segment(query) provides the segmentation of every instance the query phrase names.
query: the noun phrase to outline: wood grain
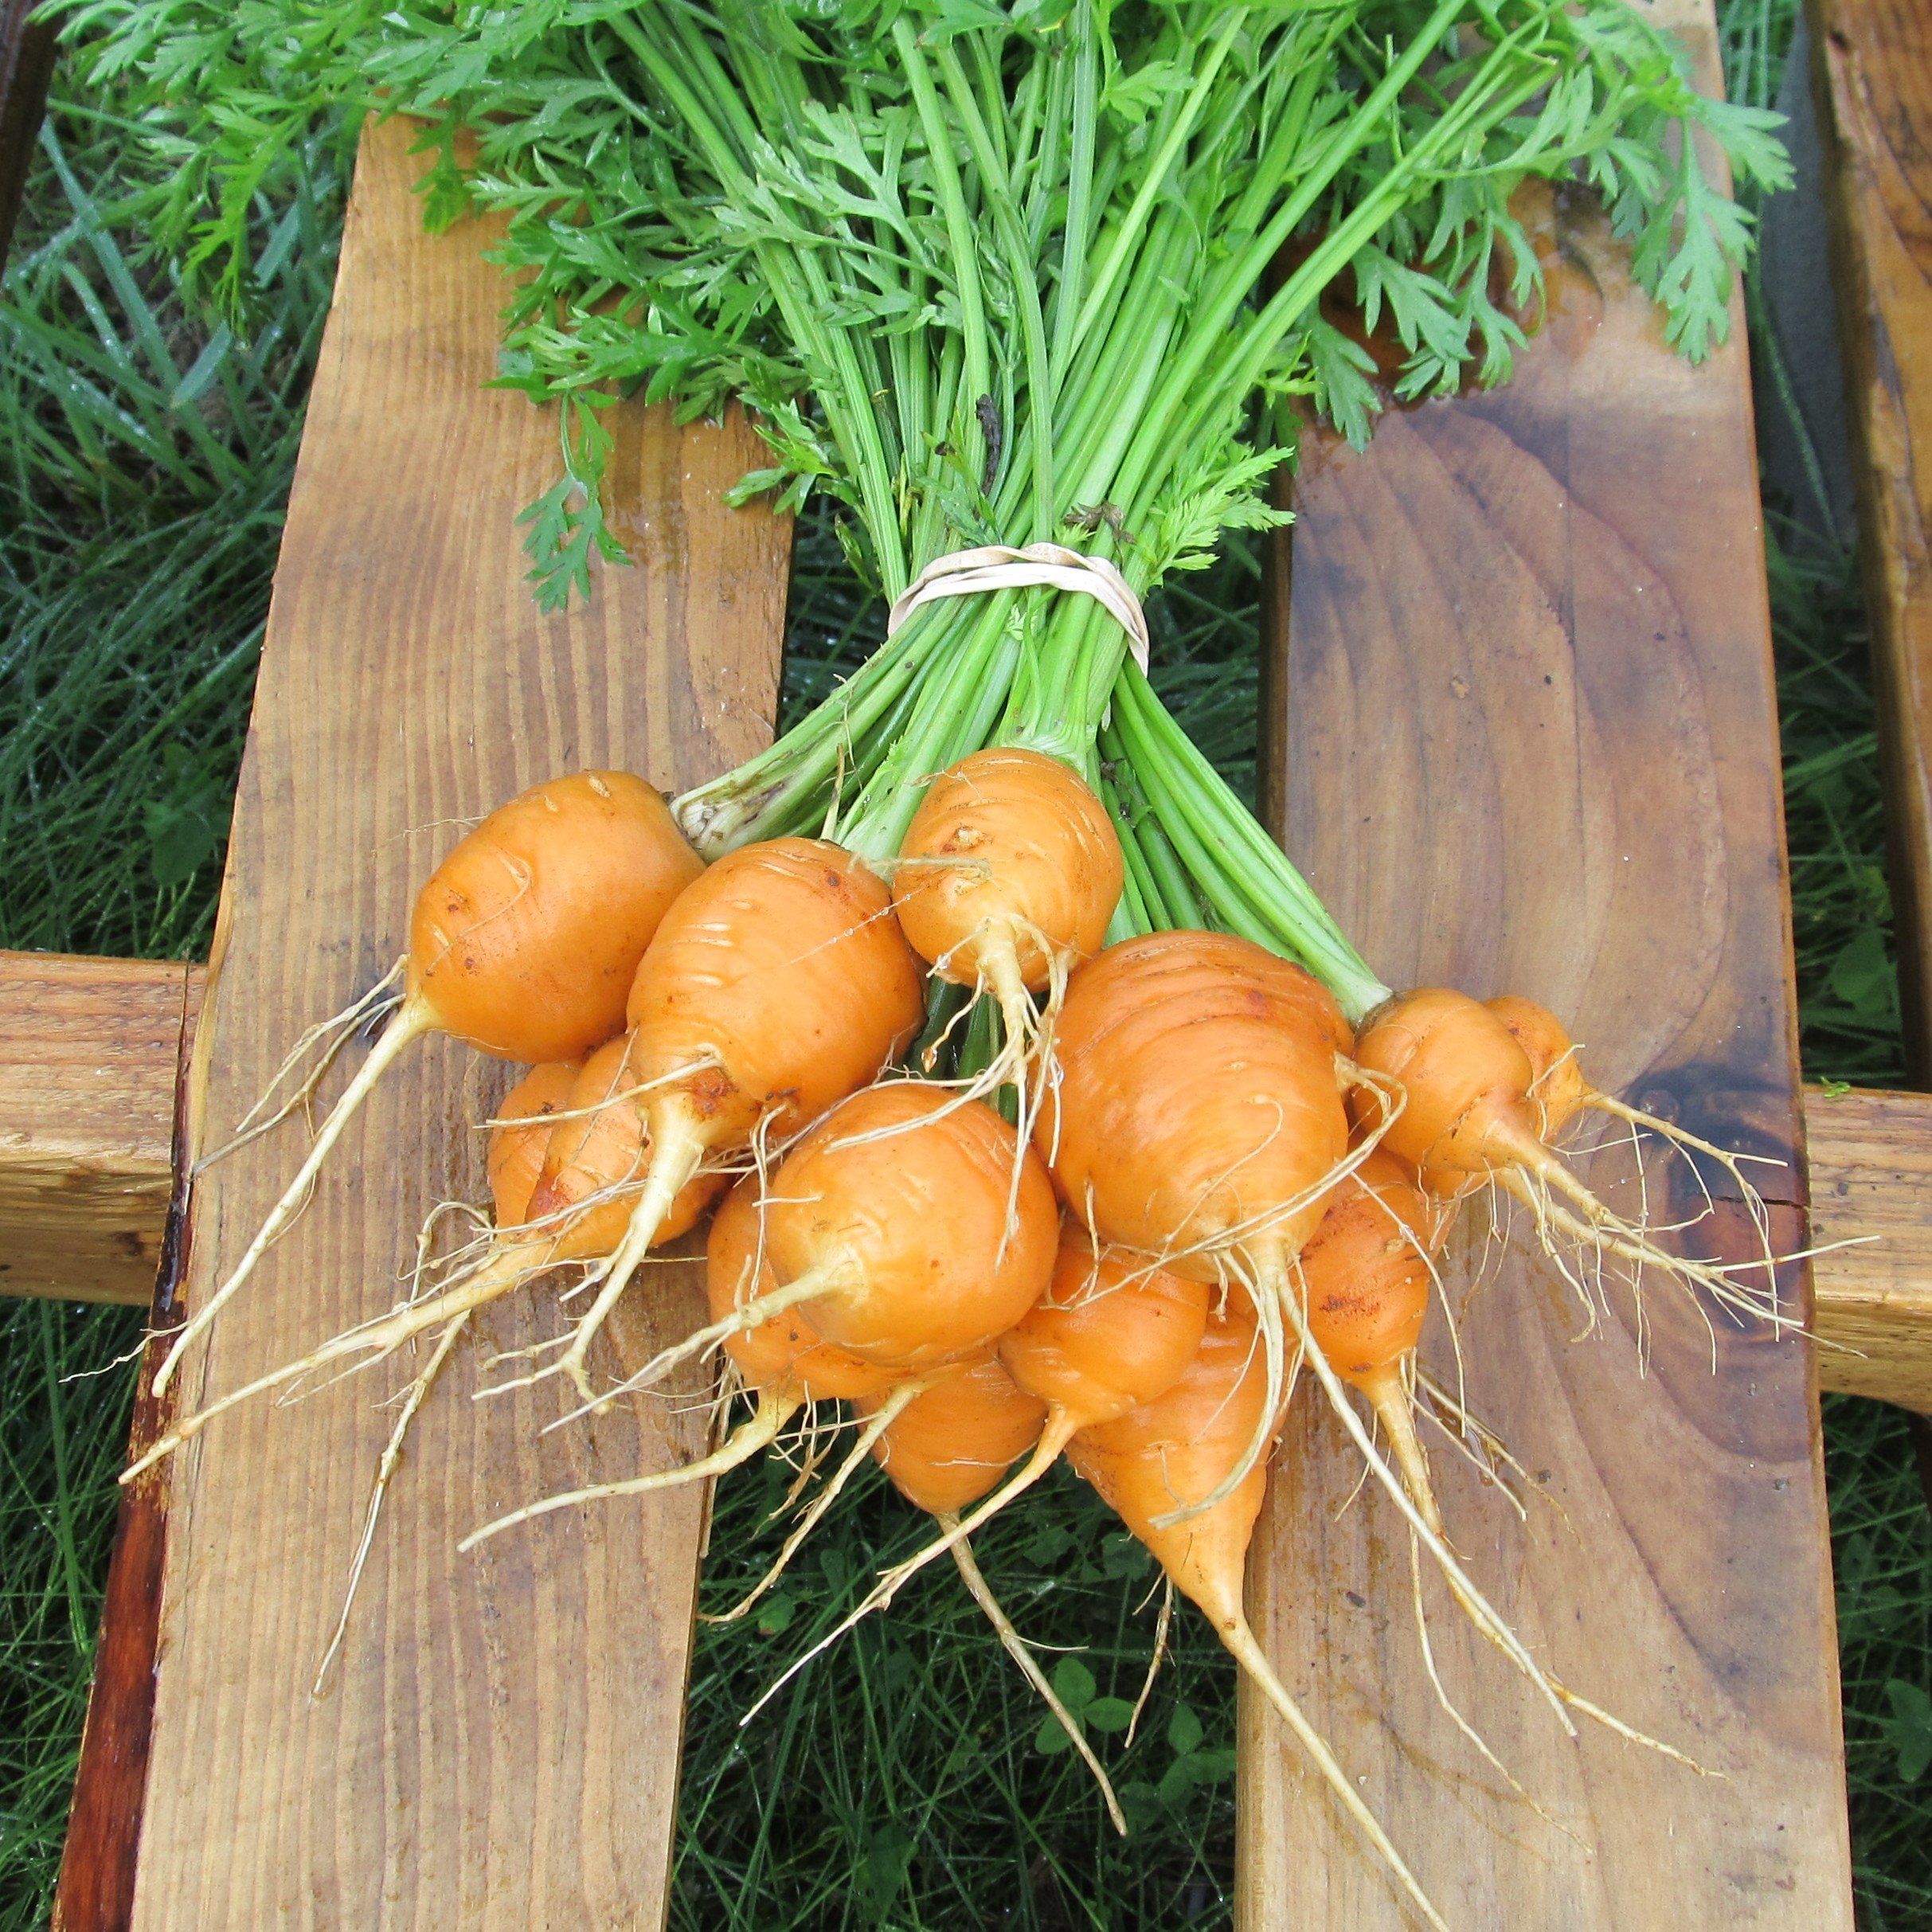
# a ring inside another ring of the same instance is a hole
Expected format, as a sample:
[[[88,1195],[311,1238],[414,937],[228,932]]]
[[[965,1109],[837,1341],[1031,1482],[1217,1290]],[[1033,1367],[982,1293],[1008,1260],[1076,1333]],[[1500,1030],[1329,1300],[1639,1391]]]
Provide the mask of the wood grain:
[[[1820,1383],[1833,1390],[1879,1398],[1932,1415],[1932,1221],[1926,1206],[1932,1196],[1932,1095],[1858,1090],[1826,1093],[1813,1089],[1805,1096],[1813,1242],[1824,1250],[1813,1262]]]
[[[486,1358],[559,1333],[554,1304],[536,1292],[490,1310],[417,1424],[337,1675],[311,1697],[389,1418],[378,1403],[409,1372],[392,1368],[335,1384],[291,1407],[245,1407],[174,1464],[151,1760],[131,1923],[142,1932],[282,1926],[648,1926],[663,1918],[695,1574],[706,1499],[694,1488],[547,1522],[460,1559],[456,1538],[502,1508],[560,1488],[669,1465],[698,1447],[703,1418],[658,1402],[542,1437],[567,1403],[560,1389],[474,1404]],[[412,893],[461,823],[546,774],[610,763],[671,787],[731,764],[767,740],[774,703],[790,535],[783,523],[719,502],[761,447],[747,427],[679,428],[642,407],[616,409],[617,522],[636,562],[601,577],[593,608],[543,619],[529,600],[513,517],[555,474],[555,424],[513,393],[489,391],[502,289],[475,228],[433,240],[420,233],[405,129],[366,132],[278,570],[190,1090],[190,1144],[209,1146],[236,1122],[300,1029],[373,983],[401,951]],[[420,1220],[436,1200],[483,1195],[478,1135],[508,1070],[440,1042],[421,1049],[367,1108],[303,1218],[188,1366],[179,1399],[195,1404],[392,1303]],[[288,1133],[203,1172],[190,1207],[189,1308],[240,1253],[297,1152]],[[653,1268],[616,1339],[625,1360],[691,1318],[694,1270]]]
[[[170,1129],[178,1071],[190,1042],[202,980],[200,970],[183,964],[0,952],[0,1292],[147,1304],[152,1294],[170,1194]]]
[[[92,1684],[52,1920],[52,1932],[119,1932],[131,1922],[153,1730],[156,1660],[165,1570],[170,1477],[166,1468],[154,1468],[123,1488],[119,1498]],[[151,1383],[182,1320],[179,1293],[189,1258],[188,1063],[184,1058],[177,1075],[171,1136],[182,1155],[168,1210],[147,1340],[143,1351],[130,1429],[129,1460],[137,1460],[166,1433],[174,1418],[175,1390],[155,1396]]]
[[[1862,561],[1872,628],[1901,976],[1915,1084],[1932,1085],[1932,14],[1914,0],[1810,0],[1827,174],[1835,205],[1832,236],[1860,511]]]
[[[1364,455],[1318,439],[1296,483],[1292,576],[1280,599],[1269,808],[1323,896],[1390,981],[1529,993],[1569,1018],[1597,1082],[1715,1139],[1785,1163],[1766,1172],[1779,1247],[1803,1243],[1796,1054],[1775,712],[1747,373],[1740,339],[1695,371],[1673,356],[1598,216],[1575,207],[1545,231],[1553,278],[1549,318],[1509,388],[1387,417]],[[1437,1437],[1433,1457],[1453,1538],[1498,1606],[1562,1680],[1723,1775],[1704,1779],[1593,1730],[1575,1742],[1429,1582],[1429,1629],[1444,1685],[1554,1822],[1542,1821],[1456,1730],[1429,1686],[1410,1612],[1407,1540],[1386,1500],[1355,1489],[1346,1439],[1306,1394],[1293,1412],[1251,1567],[1250,1608],[1263,1641],[1453,1925],[1659,1932],[1699,1926],[1830,1932],[1852,1923],[1836,1651],[1813,1370],[1809,1345],[1705,1322],[1667,1282],[1647,1283],[1642,1333],[1621,1291],[1586,1339],[1576,1296],[1521,1243],[1500,1265],[1480,1245],[1478,1206],[1451,1274],[1473,1409],[1501,1433],[1537,1486],[1523,1523]],[[1245,1927],[1381,1928],[1412,1922],[1257,1699],[1243,1698],[1238,1913]],[[1719,1187],[1717,1208],[1684,1241],[1745,1260],[1750,1230],[1734,1194]],[[1650,1206],[1664,1221],[1703,1207],[1680,1164],[1651,1164]],[[1629,1150],[1587,1160],[1594,1183],[1634,1209]],[[1709,14],[1674,9],[1709,58]]]

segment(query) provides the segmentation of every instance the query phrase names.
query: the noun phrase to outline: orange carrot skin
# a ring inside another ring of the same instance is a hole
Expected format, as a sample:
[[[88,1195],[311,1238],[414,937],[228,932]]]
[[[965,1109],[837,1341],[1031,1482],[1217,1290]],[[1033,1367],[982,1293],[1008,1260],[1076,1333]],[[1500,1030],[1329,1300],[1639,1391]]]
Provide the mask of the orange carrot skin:
[[[817,1333],[862,1359],[909,1371],[984,1349],[1031,1307],[1050,1278],[1058,1243],[1058,1217],[1044,1166],[993,1109],[928,1082],[894,1080],[869,1089],[838,1106],[793,1147],[774,1179],[766,1210],[766,1246],[780,1285],[828,1263],[850,1268],[853,1286],[821,1294],[804,1304]],[[1019,1179],[1009,1228],[1007,1203],[1016,1161]]]
[[[1083,1228],[1071,1220],[1065,1226],[1051,1281],[1038,1302],[997,1343],[999,1356],[1021,1387],[1084,1425],[1109,1421],[1163,1394],[1183,1373],[1199,1347],[1207,1323],[1211,1292],[1207,1285],[1156,1267],[1147,1257],[1119,1249],[1095,1249]]]
[[[1590,1090],[1567,1031],[1556,1015],[1537,1003],[1521,995],[1507,995],[1484,1002],[1488,1010],[1500,1019],[1530,1060],[1533,1074],[1531,1097],[1537,1110],[1540,1137],[1547,1143],[1551,1140],[1587,1102]]]
[[[793,1132],[871,1079],[909,1043],[924,1019],[923,971],[899,929],[886,886],[852,854],[827,841],[787,838],[746,846],[720,858],[676,901],[639,964],[626,1010],[635,1040],[631,1066],[642,1081],[678,1080],[679,1095],[710,1127],[713,1145],[744,1137],[769,1112],[774,1133]]]
[[[1112,976],[1132,976],[1137,985],[1154,988],[1164,984],[1161,974],[1219,976],[1238,980],[1251,991],[1265,996],[1269,1010],[1285,1015],[1298,1015],[1301,1024],[1328,1050],[1345,1054],[1352,1051],[1355,1037],[1339,1003],[1324,986],[1306,970],[1242,938],[1217,932],[1185,929],[1148,934],[1113,946],[1081,971],[1089,998],[1098,999]]]
[[[492,1199],[495,1224],[499,1230],[520,1225],[527,1217],[530,1199],[541,1175],[553,1128],[551,1117],[565,1105],[581,1067],[577,1062],[549,1062],[534,1068],[508,1092],[497,1109],[498,1124],[491,1132],[487,1156],[487,1172]]]
[[[1158,1255],[1172,1271],[1214,1281],[1221,1253],[1252,1239],[1266,1239],[1292,1254],[1319,1222],[1324,1207],[1316,1191],[1346,1152],[1348,1130],[1337,1063],[1348,1032],[1339,1007],[1309,975],[1246,942],[1218,933],[1163,933],[1111,947],[1074,974],[1054,1034],[1059,1080],[1048,1085],[1035,1129],[1036,1144],[1050,1154],[1061,1195],[1101,1241]]]
[[[959,1513],[991,1492],[1010,1465],[1035,1444],[1046,1417],[1046,1405],[1019,1387],[995,1356],[982,1355],[935,1372],[930,1385],[912,1399],[881,1434],[872,1451],[894,1483],[914,1506],[934,1514]],[[855,1405],[862,1416],[874,1412],[883,1398],[866,1397]]]
[[[1373,1383],[1406,1361],[1418,1346],[1433,1283],[1427,1259],[1441,1219],[1433,1200],[1422,1192],[1403,1165],[1378,1148],[1336,1189],[1321,1222],[1300,1256],[1311,1337],[1338,1375],[1355,1386]]]
[[[1400,1084],[1406,1101],[1380,1144],[1414,1166],[1430,1192],[1449,1197],[1472,1190],[1496,1168],[1539,1146],[1535,1105],[1529,1095],[1535,1070],[1502,1018],[1468,995],[1447,988],[1421,988],[1398,995],[1368,1017],[1356,1045],[1359,1063]]]
[[[1080,776],[1062,761],[1035,751],[996,747],[970,754],[929,785],[902,843],[892,892],[900,923],[915,950],[955,984],[974,985],[979,977],[972,938],[989,927],[1010,930],[1024,984],[1036,993],[1049,984],[1051,956],[1036,935],[1045,935],[1054,948],[1084,958],[1098,952],[1121,892],[1124,871],[1120,843],[1105,809]]]
[[[499,1058],[544,1063],[579,1057],[622,1030],[630,982],[667,909],[703,869],[656,790],[625,772],[585,772],[535,786],[492,812],[456,844],[420,891],[412,916],[405,993],[429,1007],[443,1030]]]
[[[1251,1318],[1233,1313],[1211,1320],[1193,1361],[1166,1394],[1117,1419],[1077,1433],[1068,1447],[1070,1461],[1155,1556],[1179,1590],[1222,1628],[1240,1619],[1246,1552],[1265,1496],[1266,1463],[1257,1464],[1222,1500],[1184,1522],[1160,1527],[1154,1519],[1205,1497],[1241,1459],[1261,1421],[1267,1399],[1266,1375]]]
[[[848,1399],[882,1393],[892,1385],[897,1372],[865,1362],[820,1339],[797,1307],[782,1311],[753,1329],[738,1331],[723,1344],[749,1387],[763,1389],[795,1385],[810,1399]],[[710,1320],[721,1321],[750,1296],[767,1292],[778,1285],[768,1262],[760,1257],[760,1186],[754,1174],[742,1178],[719,1207],[707,1237],[706,1289]]]
[[[599,1258],[612,1252],[627,1230],[638,1183],[649,1165],[650,1146],[643,1111],[646,1096],[634,1091],[636,1083],[629,1069],[629,1036],[622,1035],[603,1045],[585,1061],[567,1097],[565,1117],[552,1130],[542,1175],[529,1203],[530,1219],[561,1215],[589,1198],[621,1187],[631,1191],[597,1200],[557,1230],[557,1260]],[[723,1175],[699,1175],[680,1192],[657,1238],[672,1240],[693,1227],[725,1183]]]

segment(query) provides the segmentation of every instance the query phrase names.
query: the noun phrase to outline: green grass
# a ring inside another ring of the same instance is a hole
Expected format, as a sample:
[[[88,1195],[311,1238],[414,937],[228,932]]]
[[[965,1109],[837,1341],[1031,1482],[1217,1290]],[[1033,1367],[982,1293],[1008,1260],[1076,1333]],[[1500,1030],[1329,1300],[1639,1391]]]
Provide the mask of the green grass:
[[[340,196],[333,147],[263,203],[258,326],[248,347],[194,326],[134,246],[154,185],[129,178],[110,107],[68,104],[53,121],[0,303],[0,944],[181,956],[204,948],[305,381],[326,300]],[[1029,1636],[1082,1648],[1058,1668],[1066,1695],[1087,1710],[1141,1828],[1124,1847],[1106,1831],[1091,1792],[949,1574],[935,1574],[804,1676],[748,1732],[738,1715],[851,1598],[861,1550],[887,1556],[917,1532],[872,1474],[758,1615],[702,1634],[687,1741],[674,1921],[686,1928],[982,1923],[1012,1927],[1226,1924],[1231,1857],[1231,1673],[1196,1618],[1177,1617],[1174,1648],[1131,1750],[1113,1727],[1138,1691],[1152,1637],[1151,1566],[1079,1484],[1062,1477],[983,1543],[986,1572]],[[44,1922],[82,1712],[128,1394],[128,1312],[0,1304],[0,1932]],[[1895,1077],[1900,1054],[1862,617],[1850,558],[1797,563],[1774,551],[1774,586],[1806,1066],[1813,1074],[1871,1081]],[[1932,1540],[1902,1416],[1840,1399],[1826,1413],[1861,1917],[1870,1932],[1932,1925],[1932,1805],[1913,1770],[1932,1742],[1927,1660]],[[1163,680],[1191,731],[1239,784],[1253,782],[1258,569],[1239,552],[1168,596],[1159,617]],[[801,532],[786,702],[803,704],[877,633],[823,524]],[[749,1586],[775,1544],[761,1524],[782,1488],[776,1467],[722,1485],[704,1601],[720,1609]],[[1793,0],[1734,0],[1725,17],[1734,91],[1761,100],[1774,89]]]
[[[135,1345],[141,1327],[139,1310],[78,1308],[25,1300],[0,1304],[0,1929],[18,1932],[44,1924],[52,1878],[57,1867],[92,1658],[131,1390],[115,1359]]]
[[[154,190],[120,171],[125,137],[110,113],[67,104],[47,123],[0,304],[0,930],[9,944],[174,957],[204,952],[307,383],[330,291],[341,202],[336,166],[323,151],[263,214],[259,315],[248,345],[190,323],[158,274],[140,261],[136,239]]]

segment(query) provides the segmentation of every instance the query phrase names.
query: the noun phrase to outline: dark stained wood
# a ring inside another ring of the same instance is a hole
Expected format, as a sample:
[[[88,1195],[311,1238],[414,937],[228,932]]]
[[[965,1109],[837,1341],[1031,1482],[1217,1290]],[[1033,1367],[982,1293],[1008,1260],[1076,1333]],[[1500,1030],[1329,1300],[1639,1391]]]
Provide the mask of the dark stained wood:
[[[1804,1195],[1774,696],[1742,318],[1730,348],[1696,371],[1674,357],[1598,217],[1572,209],[1555,225],[1551,315],[1511,387],[1389,417],[1364,455],[1318,440],[1297,479],[1269,798],[1291,849],[1385,979],[1531,994],[1570,1019],[1597,1082],[1716,1140],[1787,1163],[1763,1171],[1781,1249],[1802,1245]],[[1667,1282],[1647,1282],[1644,1336],[1622,1292],[1586,1339],[1575,1296],[1525,1242],[1500,1262],[1482,1248],[1478,1203],[1453,1257],[1469,1398],[1540,1487],[1522,1523],[1438,1437],[1433,1457],[1454,1541],[1533,1651],[1566,1682],[1723,1774],[1706,1779],[1593,1730],[1576,1742],[1429,1582],[1425,1595],[1443,1684],[1555,1823],[1542,1821],[1453,1727],[1428,1682],[1410,1611],[1407,1539],[1386,1500],[1355,1488],[1346,1439],[1307,1388],[1293,1410],[1251,1568],[1250,1609],[1261,1637],[1453,1926],[1664,1932],[1697,1926],[1828,1932],[1852,1924],[1834,1625],[1811,1347],[1704,1322]],[[1257,1699],[1243,1699],[1238,1916],[1244,1927],[1380,1928],[1412,1922]],[[1699,1251],[1746,1259],[1751,1234],[1731,1190],[1684,1240]],[[1650,1164],[1652,1210],[1664,1222],[1703,1205],[1681,1164]],[[1627,1148],[1587,1159],[1587,1175],[1629,1210],[1637,1207]],[[1708,11],[1672,8],[1709,58]]]
[[[29,18],[34,11],[37,0],[0,0],[0,266],[3,268],[42,116],[55,54],[55,39],[50,25]]]
[[[1828,176],[1835,205],[1832,238],[1860,508],[1862,560],[1872,628],[1901,973],[1915,1084],[1932,1085],[1932,13],[1916,0],[1809,0]]]
[[[392,1366],[283,1406],[243,1409],[173,1463],[151,1752],[131,1924],[139,1928],[654,1925],[663,1917],[703,1497],[691,1489],[547,1523],[459,1558],[456,1538],[501,1508],[553,1489],[682,1460],[702,1440],[703,1418],[661,1402],[622,1410],[593,1428],[539,1434],[569,1404],[561,1387],[475,1404],[485,1358],[558,1333],[556,1308],[535,1293],[489,1311],[417,1423],[336,1676],[311,1698],[389,1415],[378,1404],[410,1371]],[[460,823],[549,772],[616,763],[670,787],[733,763],[766,740],[774,703],[789,536],[783,523],[719,502],[761,447],[746,426],[678,428],[641,406],[614,410],[620,523],[637,563],[603,577],[593,608],[543,619],[529,600],[513,516],[553,475],[555,424],[514,395],[479,388],[492,367],[502,290],[473,230],[432,240],[420,232],[403,128],[366,134],[278,573],[189,1098],[189,1152],[227,1133],[303,1027],[370,985],[401,951],[411,895]],[[351,1130],[305,1214],[185,1368],[178,1398],[186,1407],[391,1304],[420,1219],[439,1199],[483,1195],[476,1120],[489,1113],[508,1070],[436,1042],[397,1074]],[[299,1144],[293,1128],[201,1174],[190,1207],[186,1306],[220,1279],[275,1195]],[[691,1319],[694,1271],[655,1267],[615,1339],[625,1361]]]
[[[170,1124],[179,1070],[190,1046],[203,979],[200,968],[182,964],[0,952],[0,1293],[145,1304],[151,1299],[170,1191]]]
[[[138,1851],[151,1745],[157,1651],[166,1560],[169,1472],[157,1467],[123,1488],[119,1506],[94,1672],[52,1923],[53,1932],[120,1932],[131,1922]],[[190,1253],[188,1164],[185,1157],[189,1082],[185,1058],[177,1078],[173,1136],[183,1154],[166,1218],[148,1341],[143,1350],[130,1433],[129,1461],[133,1462],[165,1434],[174,1418],[174,1390],[156,1398],[150,1384],[182,1319],[179,1296]]]

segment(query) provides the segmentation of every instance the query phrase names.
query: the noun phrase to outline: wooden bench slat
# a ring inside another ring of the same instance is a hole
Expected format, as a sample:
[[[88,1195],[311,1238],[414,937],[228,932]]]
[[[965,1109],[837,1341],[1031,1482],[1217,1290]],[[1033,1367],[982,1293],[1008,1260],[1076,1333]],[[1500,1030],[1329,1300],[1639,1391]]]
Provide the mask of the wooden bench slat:
[[[1932,1194],[1932,1095],[1891,1092],[1812,1090],[1805,1101],[1813,1243],[1824,1250],[1813,1262],[1821,1384],[1834,1390],[1879,1398],[1932,1414],[1932,1221],[1926,1206]]]
[[[1510,387],[1390,416],[1362,456],[1319,438],[1302,463],[1271,718],[1286,719],[1269,792],[1273,821],[1377,969],[1397,984],[1442,983],[1539,996],[1571,1021],[1597,1081],[1717,1140],[1793,1161],[1800,1124],[1767,606],[1741,317],[1731,347],[1698,371],[1676,358],[1600,220],[1577,210],[1551,237],[1552,311]],[[1469,1398],[1540,1486],[1522,1524],[1437,1437],[1433,1455],[1454,1539],[1504,1613],[1562,1680],[1724,1775],[1707,1780],[1588,1727],[1578,1742],[1427,1581],[1431,1637],[1443,1684],[1522,1784],[1573,1837],[1540,1821],[1457,1730],[1429,1681],[1410,1607],[1409,1539],[1385,1498],[1352,1495],[1358,1465],[1317,1397],[1297,1398],[1257,1546],[1250,1605],[1264,1643],[1453,1924],[1665,1931],[1684,1926],[1850,1927],[1849,1864],[1827,1531],[1810,1348],[1724,1327],[1712,1341],[1683,1294],[1652,1278],[1641,1346],[1621,1293],[1582,1340],[1577,1298],[1552,1268],[1496,1261],[1461,1319]],[[1297,1925],[1392,1928],[1410,1919],[1258,1699],[1242,1706],[1238,1893],[1242,1923],[1260,1932],[1292,1896]],[[1781,1248],[1801,1244],[1802,1173],[1794,1162],[1767,1183]],[[1652,1162],[1651,1203],[1666,1220],[1701,1206],[1680,1164]],[[1749,1222],[1728,1200],[1688,1240],[1748,1259]],[[1633,1207],[1627,1148],[1590,1161],[1590,1176]],[[1449,1280],[1457,1295],[1486,1256],[1472,1225]],[[1707,8],[1666,9],[1711,53]]]
[[[177,1070],[191,1040],[202,978],[200,970],[178,963],[80,959],[0,952],[0,1292],[147,1304],[151,1298],[170,1192],[170,1144]]]
[[[694,1489],[601,1509],[540,1539],[507,1536],[475,1558],[454,1551],[463,1529],[546,1491],[680,1459],[702,1441],[702,1418],[651,1402],[546,1439],[538,1431],[569,1405],[561,1386],[473,1406],[484,1357],[557,1333],[555,1307],[530,1295],[488,1312],[416,1427],[336,1676],[311,1699],[389,1416],[378,1403],[409,1372],[392,1366],[278,1409],[259,1403],[225,1419],[173,1465],[151,1759],[132,1923],[138,1928],[659,1923],[663,1916],[703,1496]],[[540,618],[523,584],[510,519],[555,474],[555,424],[514,393],[488,391],[503,287],[474,245],[421,233],[405,129],[366,133],[278,572],[190,1094],[189,1141],[204,1147],[230,1129],[302,1027],[371,984],[402,949],[411,896],[460,822],[553,771],[612,763],[671,786],[736,761],[767,739],[774,704],[790,536],[782,522],[720,503],[761,447],[747,428],[675,429],[662,413],[613,409],[623,528],[637,565],[605,574],[592,609]],[[371,1102],[301,1220],[183,1375],[181,1402],[196,1403],[393,1302],[419,1220],[436,1200],[482,1196],[479,1120],[508,1076],[467,1051],[433,1042]],[[279,1188],[299,1136],[287,1133],[201,1175],[190,1209],[186,1303],[210,1291]],[[698,1284],[689,1266],[652,1269],[616,1339],[624,1361],[690,1320]]]
[[[157,990],[172,988],[184,970],[176,966],[45,955],[0,953],[0,1292],[43,1292],[66,1298],[147,1302],[152,1291],[151,1256],[160,1250],[169,1183],[167,1108],[177,1062]],[[1804,1099],[1813,1216],[1814,1314],[1821,1388],[1879,1398],[1932,1414],[1932,1230],[1922,1209],[1932,1172],[1932,1094],[1809,1089]],[[186,1022],[177,1034],[184,1058],[201,999],[202,968],[186,968]],[[21,1257],[48,1251],[53,1258],[43,1273],[24,1270]],[[88,1181],[106,1167],[116,1177],[105,1199]],[[96,1269],[76,1265],[89,1255],[103,1257]]]
[[[1810,0],[1828,178],[1833,202],[1832,240],[1860,514],[1862,563],[1871,628],[1901,981],[1915,1079],[1932,1084],[1932,17],[1913,0]]]

